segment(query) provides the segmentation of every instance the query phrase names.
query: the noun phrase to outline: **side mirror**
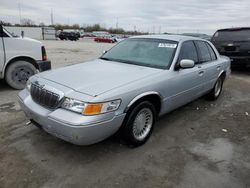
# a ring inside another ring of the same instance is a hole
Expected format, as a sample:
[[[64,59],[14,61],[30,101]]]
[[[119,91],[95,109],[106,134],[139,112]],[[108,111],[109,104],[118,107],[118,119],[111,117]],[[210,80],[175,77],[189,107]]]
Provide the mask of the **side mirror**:
[[[189,68],[193,68],[195,66],[195,62],[192,60],[186,59],[184,59],[180,61],[180,67],[184,69]]]
[[[1,24],[0,26],[0,37],[4,36],[3,35],[3,28]]]
[[[105,50],[104,49],[103,54],[107,53],[107,50]]]

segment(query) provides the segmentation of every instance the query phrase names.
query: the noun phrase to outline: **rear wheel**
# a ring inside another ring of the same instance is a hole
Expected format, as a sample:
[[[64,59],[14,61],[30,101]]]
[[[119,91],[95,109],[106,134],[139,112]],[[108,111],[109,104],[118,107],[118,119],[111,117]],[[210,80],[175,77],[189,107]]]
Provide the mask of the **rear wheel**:
[[[154,106],[151,102],[147,101],[145,101],[140,103],[130,111],[125,120],[123,124],[122,131],[122,133],[123,137],[127,144],[134,146],[139,146],[143,144],[147,141],[151,134],[155,123],[156,115],[156,111]]]
[[[6,71],[5,78],[6,82],[13,88],[16,89],[24,89],[27,81],[29,78],[31,76],[35,74],[37,70],[36,69],[32,64],[26,61],[17,61],[9,65]]]
[[[207,98],[210,100],[216,100],[220,95],[222,91],[223,83],[224,80],[221,75],[217,80],[215,84],[213,89],[208,93]]]

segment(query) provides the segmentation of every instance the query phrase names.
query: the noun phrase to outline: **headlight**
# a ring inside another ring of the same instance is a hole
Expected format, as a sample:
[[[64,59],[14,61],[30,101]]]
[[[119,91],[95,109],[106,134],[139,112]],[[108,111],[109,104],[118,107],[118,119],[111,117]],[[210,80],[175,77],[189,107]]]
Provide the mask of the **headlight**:
[[[31,81],[29,79],[26,83],[26,88],[29,92],[31,88]]]
[[[105,113],[117,110],[119,108],[121,101],[122,100],[117,100],[101,103],[85,103],[74,99],[68,98],[66,98],[63,103],[62,106],[62,108],[70,110],[75,112],[80,113],[84,115],[96,115]]]

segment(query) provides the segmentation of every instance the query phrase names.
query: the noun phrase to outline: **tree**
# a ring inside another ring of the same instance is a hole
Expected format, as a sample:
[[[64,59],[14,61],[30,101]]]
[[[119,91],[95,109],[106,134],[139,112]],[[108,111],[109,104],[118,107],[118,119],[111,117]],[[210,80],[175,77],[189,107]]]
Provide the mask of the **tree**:
[[[0,25],[9,26],[13,25],[11,23],[0,20]]]
[[[74,29],[80,29],[80,28],[79,24],[73,24],[72,27]]]
[[[39,25],[40,27],[44,27],[45,25],[42,21]]]
[[[21,25],[26,26],[35,26],[35,22],[32,20],[28,18],[25,18],[21,19]]]

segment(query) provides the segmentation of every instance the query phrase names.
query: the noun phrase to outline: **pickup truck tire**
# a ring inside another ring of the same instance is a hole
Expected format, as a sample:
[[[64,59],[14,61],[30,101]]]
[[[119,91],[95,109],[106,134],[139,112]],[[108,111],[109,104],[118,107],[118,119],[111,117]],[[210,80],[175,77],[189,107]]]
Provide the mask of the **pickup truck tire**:
[[[223,86],[223,82],[224,80],[222,76],[220,76],[217,80],[213,88],[207,95],[207,99],[210,100],[216,100],[220,95],[222,91]]]
[[[34,75],[37,71],[37,70],[34,65],[33,65],[29,62],[22,60],[18,61],[16,61],[12,63],[8,66],[6,71],[5,78],[6,81],[12,88],[20,90],[20,89],[24,89],[26,85],[26,83],[30,76]]]
[[[154,125],[155,123],[156,115],[156,111],[154,106],[151,102],[147,101],[143,101],[133,108],[128,114],[123,123],[121,131],[123,138],[128,145],[135,147],[139,146],[145,143],[149,138],[153,130]]]

